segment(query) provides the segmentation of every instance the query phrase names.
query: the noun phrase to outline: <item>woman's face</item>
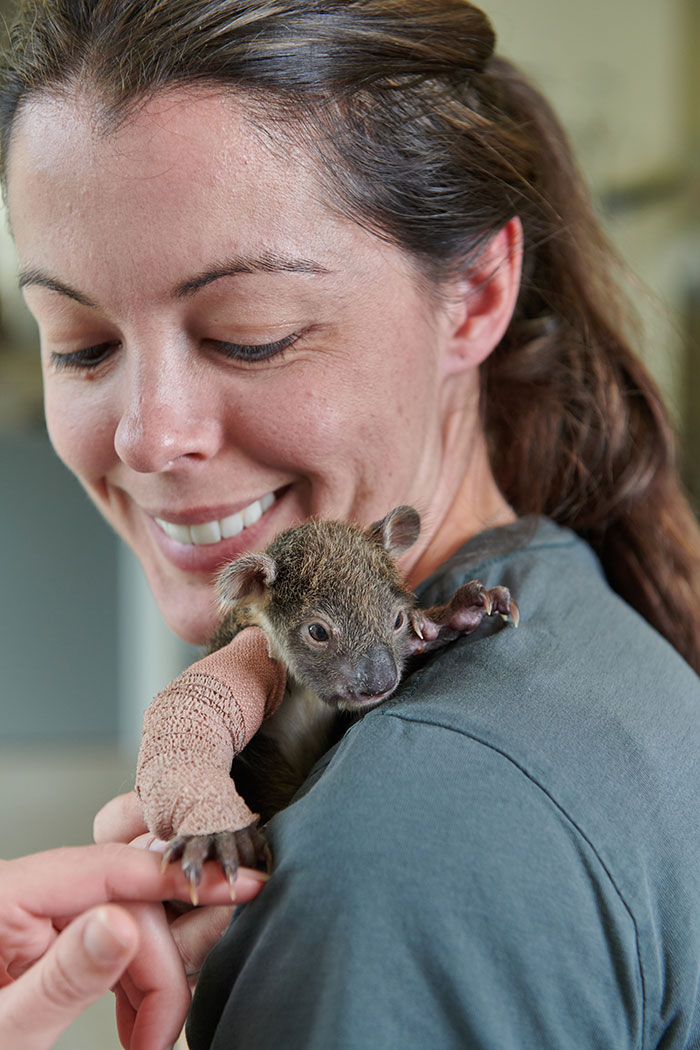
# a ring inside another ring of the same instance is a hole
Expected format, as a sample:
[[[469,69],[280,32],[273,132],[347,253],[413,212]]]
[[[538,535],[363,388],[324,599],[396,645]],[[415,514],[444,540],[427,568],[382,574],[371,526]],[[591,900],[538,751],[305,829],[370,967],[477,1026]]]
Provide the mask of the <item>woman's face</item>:
[[[248,123],[242,105],[227,97],[178,94],[157,98],[113,133],[105,134],[87,102],[39,100],[26,108],[14,132],[9,172],[9,204],[27,301],[40,326],[47,421],[52,443],[109,522],[138,555],[166,620],[183,638],[200,643],[217,620],[211,576],[224,561],[267,544],[277,532],[312,515],[371,522],[399,503],[413,503],[434,524],[451,500],[444,453],[444,353],[450,330],[449,309],[432,307],[403,254],[325,207],[311,164],[298,149],[284,148]]]

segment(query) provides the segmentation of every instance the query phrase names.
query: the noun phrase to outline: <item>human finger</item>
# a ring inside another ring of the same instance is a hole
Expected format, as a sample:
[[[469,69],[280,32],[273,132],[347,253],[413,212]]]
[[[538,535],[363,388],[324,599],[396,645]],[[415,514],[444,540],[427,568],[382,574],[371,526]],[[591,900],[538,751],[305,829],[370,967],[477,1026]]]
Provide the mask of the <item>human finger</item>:
[[[132,1050],[164,1050],[174,1044],[183,1026],[191,1000],[191,995],[180,957],[171,935],[162,905],[137,904],[126,906],[138,925],[141,948],[121,977],[117,989],[117,1026],[122,1045]]]
[[[141,804],[135,792],[132,791],[119,795],[109,801],[99,810],[94,819],[93,826],[93,836],[96,843],[109,842],[128,842],[147,831]]]
[[[0,895],[5,906],[0,913],[0,932],[8,903],[30,918],[52,918],[71,917],[93,906],[111,901],[160,901],[168,899],[189,900],[189,883],[179,865],[173,864],[161,870],[162,859],[158,853],[115,843],[62,848],[15,859],[0,866]],[[230,903],[230,889],[224,875],[215,863],[209,861],[204,867],[199,896],[201,903],[218,904]],[[266,876],[249,869],[239,869],[236,885],[237,900],[251,900],[261,889]]]
[[[137,952],[139,945],[139,930],[136,922],[124,909],[115,905],[103,905],[81,916],[65,928],[45,955],[21,977],[0,993],[0,1046],[24,1050],[48,1050],[60,1035],[87,1007],[113,986]]]
[[[221,936],[230,921],[234,907],[230,905],[199,907],[177,917],[171,922],[170,931],[179,953],[188,979],[196,978],[208,953]]]

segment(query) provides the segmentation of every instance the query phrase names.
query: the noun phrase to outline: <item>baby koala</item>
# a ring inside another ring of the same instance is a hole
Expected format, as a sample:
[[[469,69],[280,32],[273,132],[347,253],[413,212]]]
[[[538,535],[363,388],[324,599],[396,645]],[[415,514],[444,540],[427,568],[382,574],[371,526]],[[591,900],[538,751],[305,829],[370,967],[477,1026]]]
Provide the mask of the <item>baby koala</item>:
[[[192,666],[156,697],[146,714],[137,772],[137,788],[151,832],[170,842],[163,863],[180,857],[190,883],[194,902],[204,860],[217,857],[232,887],[238,865],[270,867],[270,855],[259,825],[289,803],[313,766],[355,720],[394,694],[411,660],[474,630],[486,615],[497,614],[517,625],[519,609],[505,587],[486,589],[475,580],[458,589],[448,604],[421,610],[403,582],[395,561],[419,536],[420,520],[413,507],[400,506],[366,530],[345,522],[313,520],[279,534],[264,552],[245,555],[225,566],[218,576],[218,593],[224,617],[209,646],[210,655]]]

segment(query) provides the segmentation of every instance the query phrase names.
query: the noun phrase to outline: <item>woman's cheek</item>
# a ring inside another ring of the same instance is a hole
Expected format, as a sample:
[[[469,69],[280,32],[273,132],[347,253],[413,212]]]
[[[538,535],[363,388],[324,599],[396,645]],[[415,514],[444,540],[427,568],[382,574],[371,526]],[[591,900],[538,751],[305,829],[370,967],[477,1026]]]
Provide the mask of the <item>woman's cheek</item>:
[[[64,464],[85,483],[98,480],[107,472],[116,459],[113,440],[114,426],[109,407],[104,398],[95,399],[70,396],[61,389],[58,379],[48,379],[45,384],[45,414],[48,434],[55,451]]]
[[[323,462],[345,445],[357,415],[353,405],[354,398],[341,378],[330,387],[319,382],[318,376],[311,375],[306,381],[285,383],[278,382],[264,392],[261,404],[249,402],[246,411],[247,422],[244,429],[248,437],[249,450],[260,460],[291,466]],[[237,431],[242,438],[241,419],[239,415]]]

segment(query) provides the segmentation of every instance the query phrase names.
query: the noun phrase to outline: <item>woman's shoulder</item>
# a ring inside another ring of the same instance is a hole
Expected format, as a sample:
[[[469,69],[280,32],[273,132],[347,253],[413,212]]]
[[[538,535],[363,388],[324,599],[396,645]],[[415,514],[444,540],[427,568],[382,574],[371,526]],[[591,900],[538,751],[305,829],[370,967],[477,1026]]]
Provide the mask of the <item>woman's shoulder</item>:
[[[533,518],[479,537],[466,545],[427,582],[420,592],[421,606],[446,600],[459,585],[475,577],[488,587],[503,585],[508,587],[520,608],[520,623],[517,630],[494,617],[485,620],[477,631],[432,658],[414,679],[408,679],[398,700],[434,699],[438,682],[450,693],[456,691],[471,699],[493,685],[501,692],[513,690],[531,708],[538,706],[538,698],[553,698],[557,710],[567,715],[577,703],[597,709],[613,701],[619,717],[627,709],[631,718],[639,718],[646,707],[665,721],[673,720],[674,711],[661,704],[666,694],[676,693],[680,707],[686,705],[691,722],[696,708],[700,710],[700,679],[663,637],[612,590],[591,547],[575,534],[545,518]],[[436,677],[424,678],[426,668]]]
[[[611,589],[591,548],[571,532],[539,518],[520,544],[491,549],[476,560],[467,549],[449,564],[442,578],[432,582],[433,591],[447,580],[451,589],[473,576],[488,586],[507,585],[520,607],[520,622],[517,629],[495,617],[483,622],[477,631],[435,654],[406,679],[397,695],[373,715],[440,726],[494,748],[547,782],[548,788],[571,783],[588,798],[602,768],[608,771],[620,792],[636,790],[655,770],[655,790],[674,789],[680,768],[698,771],[690,791],[700,806],[700,679],[665,639]]]

